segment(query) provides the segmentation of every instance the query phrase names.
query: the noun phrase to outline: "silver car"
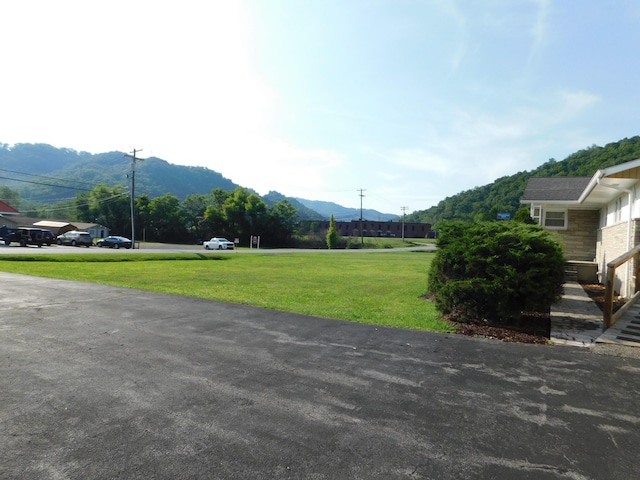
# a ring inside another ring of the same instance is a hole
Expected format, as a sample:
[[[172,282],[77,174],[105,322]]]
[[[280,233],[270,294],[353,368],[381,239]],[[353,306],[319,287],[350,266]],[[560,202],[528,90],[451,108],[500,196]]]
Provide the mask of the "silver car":
[[[57,238],[57,244],[60,245],[83,246],[89,247],[93,245],[93,239],[88,232],[73,230],[60,235]]]

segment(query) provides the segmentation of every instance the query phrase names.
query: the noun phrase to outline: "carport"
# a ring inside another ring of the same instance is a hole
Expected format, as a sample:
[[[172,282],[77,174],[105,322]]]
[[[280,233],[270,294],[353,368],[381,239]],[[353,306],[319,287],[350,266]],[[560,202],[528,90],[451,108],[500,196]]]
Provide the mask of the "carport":
[[[41,220],[42,221],[34,222],[33,226],[46,229],[51,231],[55,237],[69,231],[76,230],[77,228],[76,226],[70,223],[61,221]]]

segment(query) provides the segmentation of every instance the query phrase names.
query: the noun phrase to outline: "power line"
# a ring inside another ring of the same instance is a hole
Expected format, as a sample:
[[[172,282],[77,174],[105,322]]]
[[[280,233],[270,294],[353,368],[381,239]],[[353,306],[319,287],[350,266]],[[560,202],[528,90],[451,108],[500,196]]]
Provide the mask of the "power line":
[[[38,208],[45,212],[52,212],[65,210],[71,207],[80,207],[98,204],[105,203],[109,202],[120,197],[126,196],[126,194],[122,193],[124,194],[119,194],[108,197],[102,199],[84,203],[72,205],[63,206],[55,208]]]
[[[92,189],[83,188],[79,187],[72,187],[63,185],[40,182],[29,180],[25,180],[8,177],[0,176],[0,179],[4,179],[19,182],[27,183],[36,185],[47,186],[66,189],[74,190],[87,191],[91,191]]]
[[[70,179],[71,178],[63,178],[51,176],[35,174],[25,172],[21,172],[7,169],[0,168],[0,171],[20,175],[31,177],[37,177],[47,179],[60,181],[67,182],[72,182],[78,184],[83,184],[93,186],[93,183]],[[25,181],[23,180],[15,179],[7,177],[1,177],[6,178],[17,181]]]

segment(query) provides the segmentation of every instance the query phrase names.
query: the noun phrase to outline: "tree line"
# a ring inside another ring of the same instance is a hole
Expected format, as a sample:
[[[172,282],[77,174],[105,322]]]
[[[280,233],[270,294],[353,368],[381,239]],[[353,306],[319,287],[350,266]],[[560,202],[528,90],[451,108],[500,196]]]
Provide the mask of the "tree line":
[[[269,206],[256,194],[243,187],[238,187],[233,190],[214,189],[210,194],[191,194],[182,201],[172,193],[152,198],[145,194],[135,197],[135,227],[137,240],[179,243],[192,243],[215,236],[228,238],[232,241],[237,237],[242,244],[247,245],[252,235],[261,235],[261,244],[270,247],[288,246],[292,244],[298,218],[297,210],[286,199]],[[100,184],[87,192],[78,192],[73,200],[58,203],[53,207],[29,205],[29,211],[22,209],[25,216],[48,218],[64,218],[70,220],[104,225],[115,235],[131,236],[131,210],[130,197],[124,187]],[[17,203],[13,206],[19,208],[20,200],[15,192],[3,186],[3,192]]]

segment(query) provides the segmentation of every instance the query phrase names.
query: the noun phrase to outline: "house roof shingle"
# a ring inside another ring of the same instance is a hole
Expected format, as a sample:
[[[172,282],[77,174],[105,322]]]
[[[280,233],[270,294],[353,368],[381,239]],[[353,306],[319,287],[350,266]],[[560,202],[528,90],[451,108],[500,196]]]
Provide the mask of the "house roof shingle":
[[[528,181],[528,183],[522,197],[522,202],[543,201],[577,201],[591,180],[591,177],[531,177]]]

